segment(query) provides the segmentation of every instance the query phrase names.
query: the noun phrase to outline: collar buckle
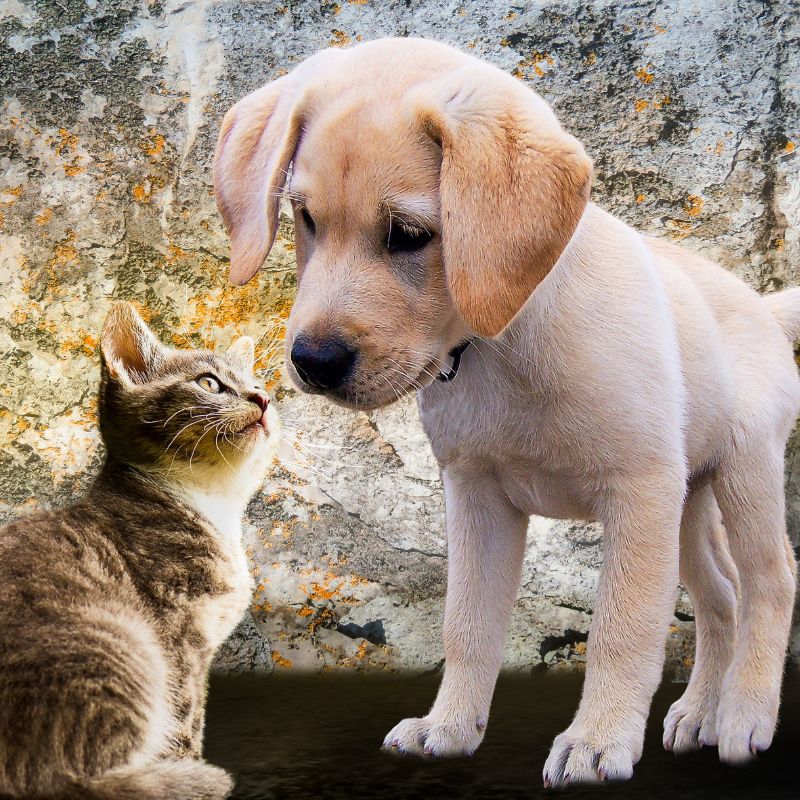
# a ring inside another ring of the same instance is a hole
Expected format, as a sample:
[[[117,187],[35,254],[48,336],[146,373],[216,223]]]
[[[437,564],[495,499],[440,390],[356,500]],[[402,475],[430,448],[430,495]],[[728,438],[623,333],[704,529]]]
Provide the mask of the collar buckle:
[[[459,368],[462,355],[473,340],[469,339],[458,345],[450,351],[448,355],[452,358],[451,368],[446,372],[440,371],[436,378],[439,382],[450,382],[456,377]]]

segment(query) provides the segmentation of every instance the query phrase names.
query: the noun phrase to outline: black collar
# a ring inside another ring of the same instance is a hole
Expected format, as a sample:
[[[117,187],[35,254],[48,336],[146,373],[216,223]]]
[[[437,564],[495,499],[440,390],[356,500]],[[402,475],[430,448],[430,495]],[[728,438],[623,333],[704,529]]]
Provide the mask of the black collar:
[[[450,370],[446,372],[440,371],[436,377],[438,381],[445,382],[451,382],[456,376],[459,368],[462,355],[471,343],[472,339],[467,339],[459,344],[447,354],[452,358],[452,364]]]

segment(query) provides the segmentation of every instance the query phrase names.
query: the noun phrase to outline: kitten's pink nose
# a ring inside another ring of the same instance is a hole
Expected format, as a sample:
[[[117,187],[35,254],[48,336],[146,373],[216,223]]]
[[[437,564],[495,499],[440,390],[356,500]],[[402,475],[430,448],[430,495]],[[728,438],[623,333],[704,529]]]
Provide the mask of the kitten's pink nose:
[[[257,404],[264,413],[266,411],[270,400],[269,396],[265,392],[257,391],[248,396],[248,400]]]

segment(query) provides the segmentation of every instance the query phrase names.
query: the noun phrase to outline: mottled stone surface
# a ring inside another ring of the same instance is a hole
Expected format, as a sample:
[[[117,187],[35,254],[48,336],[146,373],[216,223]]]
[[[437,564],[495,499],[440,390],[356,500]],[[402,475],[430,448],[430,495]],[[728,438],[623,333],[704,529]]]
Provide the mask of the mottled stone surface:
[[[583,140],[596,165],[594,200],[638,227],[719,259],[760,290],[800,283],[800,22],[800,3],[751,0],[555,0],[531,3],[365,0],[279,3],[236,0],[0,0],[0,359],[0,512],[4,519],[38,505],[62,503],[80,489],[99,460],[93,397],[98,376],[97,334],[112,299],[136,299],[163,338],[177,345],[226,345],[234,335],[280,336],[294,288],[291,223],[286,219],[267,269],[246,288],[226,285],[228,245],[212,200],[210,166],[220,116],[235,100],[319,49],[389,34],[431,36],[462,46],[522,78],[552,102],[567,127]],[[441,486],[411,400],[373,414],[352,414],[296,394],[280,377],[274,358],[264,355],[289,435],[282,463],[250,506],[246,537],[258,586],[252,614],[231,641],[219,664],[227,669],[435,668],[441,661],[440,633],[445,566]],[[600,557],[600,531],[591,527],[534,519],[524,576],[507,646],[508,664],[519,667],[581,663]],[[672,664],[688,666],[692,631],[690,609],[683,599],[669,640]],[[792,448],[787,469],[790,527],[796,544],[800,530],[800,447]]]

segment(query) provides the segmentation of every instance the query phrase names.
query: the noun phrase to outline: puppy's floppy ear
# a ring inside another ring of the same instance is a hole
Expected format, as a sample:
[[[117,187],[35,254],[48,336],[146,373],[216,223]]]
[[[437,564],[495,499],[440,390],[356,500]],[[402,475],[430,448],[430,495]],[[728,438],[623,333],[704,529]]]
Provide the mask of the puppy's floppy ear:
[[[253,277],[263,264],[271,249],[277,232],[280,196],[285,184],[287,173],[299,141],[310,101],[310,88],[322,79],[325,67],[340,51],[325,50],[308,59],[289,74],[275,80],[242,99],[227,112],[223,120],[216,148],[213,171],[216,201],[231,240],[230,281],[237,285],[243,285]]]
[[[104,365],[111,377],[129,384],[146,382],[153,371],[164,359],[168,350],[154,335],[131,303],[115,303],[106,318],[101,336],[101,352]]]
[[[511,320],[558,259],[574,231],[588,201],[592,164],[579,142],[563,131],[548,104],[518,81],[489,65],[476,61],[416,88],[413,98],[414,110],[426,133],[441,146],[440,194],[443,254],[449,290],[464,320],[481,335],[496,336]]]

